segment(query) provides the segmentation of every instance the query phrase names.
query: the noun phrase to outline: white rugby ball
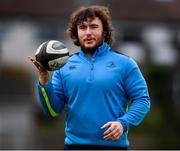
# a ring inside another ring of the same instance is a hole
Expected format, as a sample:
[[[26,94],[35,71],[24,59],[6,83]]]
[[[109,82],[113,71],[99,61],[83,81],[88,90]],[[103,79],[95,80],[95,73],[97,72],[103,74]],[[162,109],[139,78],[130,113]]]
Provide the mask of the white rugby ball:
[[[65,45],[61,42],[56,40],[51,40],[43,43],[39,46],[35,54],[35,58],[43,67],[49,71],[52,71],[57,70],[66,64],[67,61],[69,57],[69,51]]]

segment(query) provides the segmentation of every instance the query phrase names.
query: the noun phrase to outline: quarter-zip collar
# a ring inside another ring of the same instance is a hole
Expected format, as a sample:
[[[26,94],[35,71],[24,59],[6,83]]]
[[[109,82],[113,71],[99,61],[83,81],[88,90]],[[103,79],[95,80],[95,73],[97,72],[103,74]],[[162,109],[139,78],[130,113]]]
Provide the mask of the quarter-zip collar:
[[[94,53],[91,59],[92,61],[99,56],[101,56],[108,52],[110,49],[110,47],[107,43],[103,42],[102,45],[100,45]],[[79,56],[85,58],[87,59],[85,60],[89,60],[87,56],[82,49],[81,47],[80,50]]]

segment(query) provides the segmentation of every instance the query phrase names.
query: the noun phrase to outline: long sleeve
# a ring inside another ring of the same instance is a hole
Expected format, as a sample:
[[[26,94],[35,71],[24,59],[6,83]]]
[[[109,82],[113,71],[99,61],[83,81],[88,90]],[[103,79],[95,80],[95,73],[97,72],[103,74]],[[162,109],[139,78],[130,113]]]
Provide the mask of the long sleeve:
[[[44,112],[53,117],[55,117],[59,115],[59,114],[62,110],[65,104],[65,100],[64,96],[62,83],[61,80],[60,72],[54,72],[53,77],[52,75],[52,80],[48,81],[48,82],[45,86],[41,86],[39,82],[38,85],[38,90],[40,101],[41,104]]]
[[[135,126],[139,124],[144,118],[149,111],[150,109],[150,97],[149,97],[147,85],[143,76],[140,71],[140,70],[135,62],[131,59],[130,58],[130,62],[128,64],[126,69],[127,69],[125,81],[125,88],[127,95],[130,99],[131,103],[128,110],[122,117],[118,118],[118,119],[122,124],[125,130],[128,130],[131,126]]]

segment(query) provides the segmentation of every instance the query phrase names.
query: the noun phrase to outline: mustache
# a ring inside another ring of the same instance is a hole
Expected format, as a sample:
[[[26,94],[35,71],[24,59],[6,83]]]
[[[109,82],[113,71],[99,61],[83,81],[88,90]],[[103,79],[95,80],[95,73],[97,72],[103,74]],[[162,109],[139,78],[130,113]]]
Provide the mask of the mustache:
[[[92,40],[96,40],[96,38],[89,37],[91,38],[84,38],[84,41]]]

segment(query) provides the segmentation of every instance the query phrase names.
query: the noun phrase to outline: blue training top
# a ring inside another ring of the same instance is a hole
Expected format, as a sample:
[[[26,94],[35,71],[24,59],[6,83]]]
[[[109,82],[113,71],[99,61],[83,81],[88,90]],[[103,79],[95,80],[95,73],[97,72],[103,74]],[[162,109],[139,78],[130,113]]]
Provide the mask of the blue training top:
[[[146,83],[136,63],[129,57],[116,52],[111,49],[107,43],[103,43],[95,52],[91,60],[90,61],[82,50],[78,53],[71,56],[66,64],[61,69],[54,72],[51,80],[44,86],[38,85],[38,90],[40,97],[40,101],[45,112],[54,117],[60,113],[65,104],[67,108],[66,113],[65,144],[72,145],[70,144],[79,145],[99,145],[119,147],[126,147],[130,145],[127,136],[127,130],[132,126],[138,125],[143,120],[150,108],[150,100]],[[117,121],[121,122],[125,130],[122,136],[116,141],[103,140],[103,132],[106,131],[99,128],[109,121]],[[128,100],[132,100],[127,112],[127,109]]]

